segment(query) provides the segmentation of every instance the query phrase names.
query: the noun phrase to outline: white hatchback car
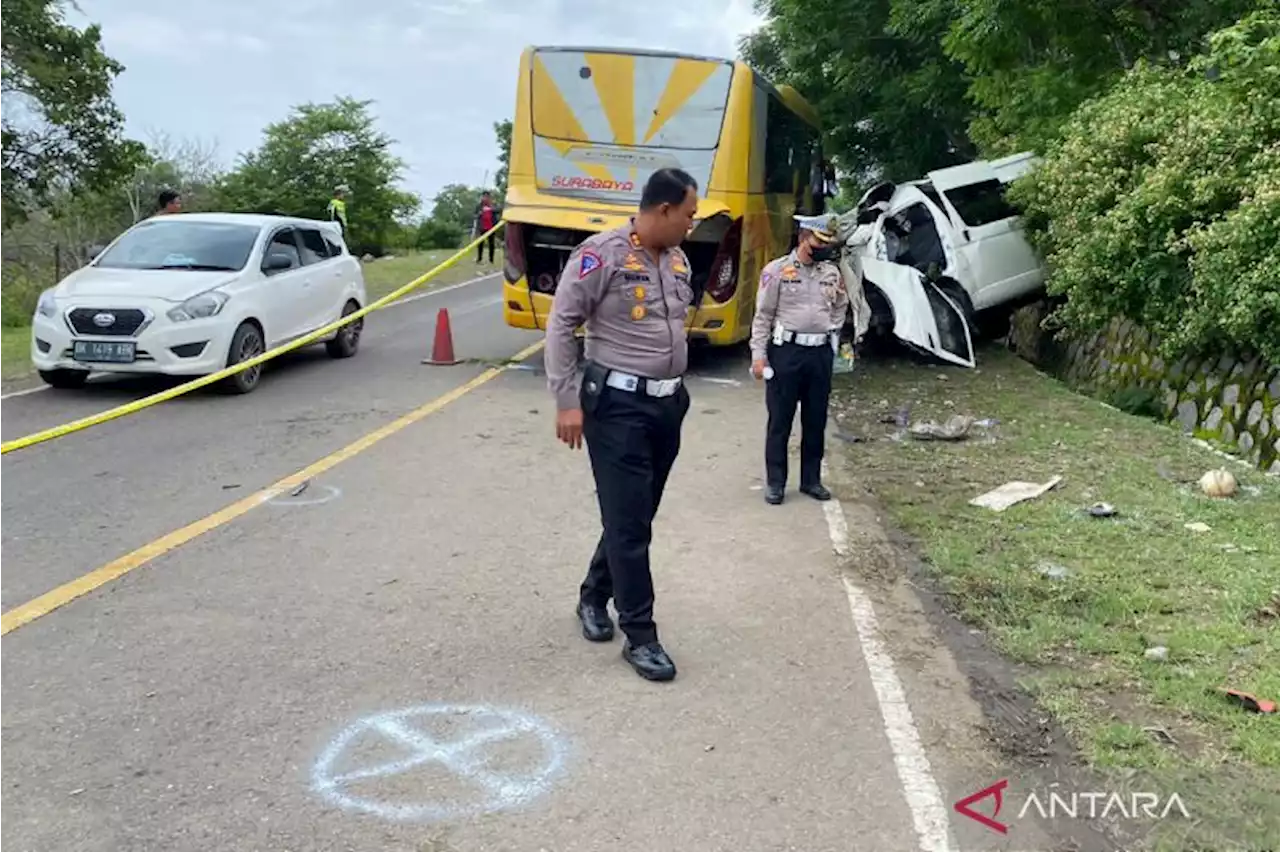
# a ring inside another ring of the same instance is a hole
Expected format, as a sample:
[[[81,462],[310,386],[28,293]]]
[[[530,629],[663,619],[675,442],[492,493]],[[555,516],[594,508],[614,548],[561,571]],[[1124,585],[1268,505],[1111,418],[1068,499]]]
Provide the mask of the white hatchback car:
[[[187,376],[207,375],[303,336],[361,308],[367,301],[361,265],[349,252],[337,227],[329,222],[264,215],[211,213],[158,216],[138,223],[118,237],[89,263],[40,296],[33,322],[32,360],[45,382],[57,388],[82,386],[90,372],[141,373]],[[357,352],[363,321],[358,319],[324,338],[330,356],[346,359]],[[259,364],[226,379],[220,388],[233,393],[248,393],[257,386],[262,371]]]

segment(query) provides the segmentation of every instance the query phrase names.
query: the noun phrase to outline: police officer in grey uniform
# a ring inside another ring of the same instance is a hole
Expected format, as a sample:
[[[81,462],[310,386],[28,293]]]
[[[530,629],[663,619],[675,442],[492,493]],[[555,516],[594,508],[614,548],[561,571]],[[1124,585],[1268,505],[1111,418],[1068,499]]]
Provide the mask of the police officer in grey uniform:
[[[579,591],[577,614],[588,641],[611,641],[615,630],[606,605],[612,597],[626,641],[621,654],[644,679],[669,680],[676,676],[676,667],[660,643],[653,617],[654,594],[649,557],[652,525],[669,474],[679,450],[681,427],[691,403],[682,379],[687,366],[686,315],[694,297],[688,259],[679,247],[692,226],[698,190],[694,178],[679,169],[660,169],[644,186],[638,214],[625,226],[588,238],[571,253],[555,293],[547,330],[545,359],[549,385],[557,404],[556,437],[576,450],[585,438],[596,484],[603,531]],[[585,365],[580,378],[575,329],[586,323]]]
[[[835,351],[848,306],[848,297],[836,258],[836,222],[832,216],[795,217],[800,230],[797,247],[789,254],[766,265],[761,275],[750,343],[753,375],[758,379],[767,378],[766,501],[774,506],[783,502],[788,470],[787,448],[797,404],[800,408],[802,429],[800,491],[820,501],[830,500],[831,494],[821,482],[821,466]]]

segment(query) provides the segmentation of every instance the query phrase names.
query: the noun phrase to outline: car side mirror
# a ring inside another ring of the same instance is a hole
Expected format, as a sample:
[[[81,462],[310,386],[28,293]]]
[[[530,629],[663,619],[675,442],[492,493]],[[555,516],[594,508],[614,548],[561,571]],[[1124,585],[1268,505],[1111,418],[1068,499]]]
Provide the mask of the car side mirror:
[[[270,253],[265,259],[262,267],[264,272],[275,272],[287,270],[293,268],[293,261],[290,255],[283,253]]]

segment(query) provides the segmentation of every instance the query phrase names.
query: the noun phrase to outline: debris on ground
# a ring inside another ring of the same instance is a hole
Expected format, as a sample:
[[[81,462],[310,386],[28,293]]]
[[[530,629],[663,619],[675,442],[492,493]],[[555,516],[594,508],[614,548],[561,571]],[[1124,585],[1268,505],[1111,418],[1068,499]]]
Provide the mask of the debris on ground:
[[[1118,510],[1111,504],[1104,502],[1099,502],[1087,507],[1086,511],[1093,517],[1098,518],[1107,518],[1114,517],[1118,514]]]
[[[1273,714],[1277,712],[1276,702],[1267,699],[1263,699],[1249,693],[1227,688],[1219,688],[1219,692],[1225,695],[1228,700],[1239,705],[1248,711],[1265,714]]]
[[[1044,483],[1032,483],[1020,481],[1008,482],[969,501],[970,505],[988,508],[1000,512],[1018,503],[1037,498],[1056,487],[1063,480],[1063,476],[1056,476]]]
[[[850,443],[860,443],[864,442],[864,439],[856,435],[855,435],[841,431],[833,432],[835,437],[843,441]]]
[[[1184,524],[1184,528],[1192,532],[1199,533],[1207,533],[1211,531],[1211,527],[1203,522],[1190,522]]]
[[[1167,646],[1155,646],[1147,648],[1144,652],[1144,658],[1151,661],[1163,662],[1167,660],[1169,652]]]
[[[1231,472],[1223,468],[1208,471],[1199,479],[1199,485],[1203,493],[1211,497],[1218,498],[1232,497],[1237,493],[1238,485],[1236,478]]]
[[[977,428],[987,429],[992,428],[1000,424],[1001,420],[994,418],[984,418],[976,421],[972,424]]]
[[[311,480],[306,480],[290,491],[290,496],[295,497],[300,496],[309,486]]]
[[[1156,740],[1165,744],[1177,746],[1177,741],[1168,730],[1160,726],[1144,726],[1143,731],[1149,734]]]
[[[966,439],[975,419],[965,415],[954,415],[941,425],[931,420],[913,424],[908,429],[908,434],[917,440],[937,440],[956,441]]]
[[[1071,572],[1067,567],[1051,562],[1041,562],[1036,564],[1034,571],[1050,579],[1064,579],[1070,576]]]
[[[1261,622],[1280,621],[1280,592],[1273,592],[1272,599],[1267,603],[1256,611],[1254,615],[1255,619]]]

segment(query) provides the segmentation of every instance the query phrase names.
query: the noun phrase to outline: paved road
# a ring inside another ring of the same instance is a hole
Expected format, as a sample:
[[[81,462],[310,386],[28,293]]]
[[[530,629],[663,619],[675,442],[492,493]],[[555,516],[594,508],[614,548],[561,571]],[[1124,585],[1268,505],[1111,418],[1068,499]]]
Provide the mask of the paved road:
[[[760,499],[762,403],[739,355],[699,357],[684,444],[658,524],[654,555],[660,629],[682,672],[674,684],[645,684],[618,659],[619,645],[593,646],[579,637],[572,611],[578,581],[599,529],[586,458],[555,445],[540,361],[507,372],[323,474],[303,493],[334,498],[305,505],[265,504],[4,637],[4,848],[8,850],[597,850],[608,847],[694,850],[909,850],[922,848],[921,790],[904,791],[901,778],[927,778],[900,753],[877,702],[886,669],[863,653],[833,557],[828,518],[815,502],[794,497],[781,508]],[[201,395],[4,459],[4,608],[20,603],[282,477],[479,374],[483,367],[422,368],[435,308],[449,305],[461,357],[505,359],[537,338],[502,327],[494,282],[455,290],[373,316],[359,357],[343,363],[310,354],[291,359],[248,398]],[[41,393],[4,403],[6,439],[148,390],[113,383],[80,395]]]

